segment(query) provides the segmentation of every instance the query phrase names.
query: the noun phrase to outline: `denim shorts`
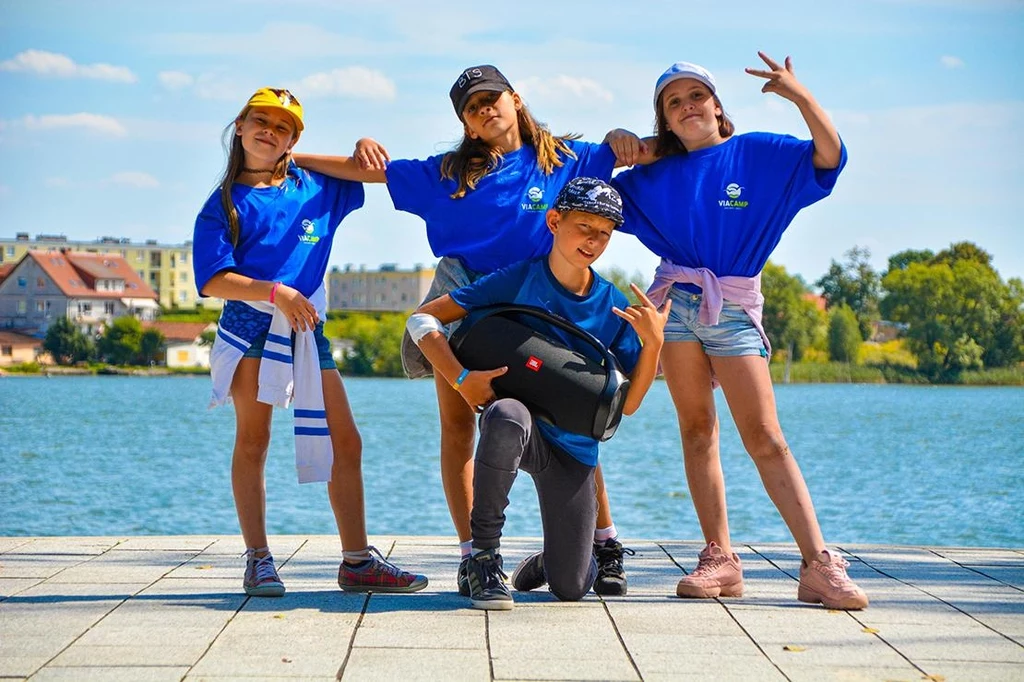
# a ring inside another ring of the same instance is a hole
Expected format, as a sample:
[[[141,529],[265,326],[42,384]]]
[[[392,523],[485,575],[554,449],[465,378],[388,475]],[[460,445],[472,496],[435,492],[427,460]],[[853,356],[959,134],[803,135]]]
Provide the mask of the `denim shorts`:
[[[337,369],[337,366],[332,355],[330,341],[324,336],[324,324],[321,320],[316,326],[313,331],[317,347],[320,367],[321,370],[328,370]],[[247,358],[261,358],[266,340],[266,333],[255,339],[243,356]],[[294,343],[295,335],[293,331],[291,336]]]
[[[723,305],[718,324],[713,326],[704,325],[699,320],[699,312],[703,294],[692,293],[678,287],[672,287],[669,296],[672,306],[664,333],[665,342],[699,342],[707,355],[721,357],[756,355],[767,358],[767,352],[760,334],[747,314],[740,305],[726,301]]]

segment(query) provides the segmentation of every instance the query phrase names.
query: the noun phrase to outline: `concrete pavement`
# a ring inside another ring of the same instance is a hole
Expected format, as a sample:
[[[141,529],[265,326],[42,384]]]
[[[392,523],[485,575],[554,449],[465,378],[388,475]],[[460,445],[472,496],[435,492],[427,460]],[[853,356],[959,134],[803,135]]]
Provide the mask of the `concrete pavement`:
[[[402,567],[429,575],[431,584],[413,595],[344,594],[334,584],[341,549],[336,538],[325,536],[278,536],[270,541],[288,592],[282,599],[248,598],[241,591],[241,542],[239,537],[177,537],[45,538],[0,537],[0,678],[43,680],[523,680],[865,680],[1024,680],[1024,549],[929,548],[840,545],[854,577],[873,600],[867,611],[846,613],[803,604],[795,600],[799,559],[794,545],[737,545],[745,566],[746,594],[740,599],[693,601],[674,598],[675,581],[695,564],[699,543],[641,540],[624,543],[638,552],[627,560],[629,595],[617,599],[590,595],[579,603],[561,603],[545,591],[514,593],[517,607],[510,612],[487,613],[470,609],[456,591],[457,546],[450,537],[373,537],[371,542]],[[541,544],[535,539],[506,539],[503,548],[507,572]]]

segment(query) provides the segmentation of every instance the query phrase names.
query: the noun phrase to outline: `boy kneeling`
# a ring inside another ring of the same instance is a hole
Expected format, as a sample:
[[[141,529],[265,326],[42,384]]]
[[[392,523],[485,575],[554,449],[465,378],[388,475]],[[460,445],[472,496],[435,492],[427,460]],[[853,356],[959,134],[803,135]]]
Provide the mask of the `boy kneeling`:
[[[522,402],[508,398],[497,400],[490,381],[508,371],[506,366],[484,371],[467,371],[455,357],[442,328],[480,307],[502,303],[517,303],[542,307],[576,324],[600,340],[614,355],[631,380],[622,412],[633,414],[655,378],[669,303],[659,312],[639,288],[631,285],[642,304],[630,306],[624,295],[590,268],[604,251],[614,229],[622,224],[621,200],[615,189],[595,178],[579,177],[565,185],[545,219],[554,239],[549,255],[515,264],[421,306],[409,319],[409,332],[427,358],[481,416],[474,471],[471,522],[473,553],[469,561],[470,598],[474,609],[508,610],[514,606],[499,550],[509,492],[519,469],[529,472],[536,484],[544,534],[544,549],[523,561],[512,576],[513,587],[523,592],[547,584],[559,600],[580,600],[593,585],[597,570],[592,548],[596,519],[595,473],[598,457],[598,440],[569,432],[534,417]],[[595,350],[583,343],[562,335],[573,349],[592,357]]]

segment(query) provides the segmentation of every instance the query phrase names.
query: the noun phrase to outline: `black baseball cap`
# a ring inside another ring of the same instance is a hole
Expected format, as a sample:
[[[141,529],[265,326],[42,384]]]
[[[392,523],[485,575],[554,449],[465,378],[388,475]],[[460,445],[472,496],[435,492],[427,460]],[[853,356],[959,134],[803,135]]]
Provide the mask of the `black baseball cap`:
[[[450,89],[450,97],[458,117],[462,120],[462,113],[467,101],[472,94],[482,91],[503,92],[507,90],[513,91],[511,84],[497,68],[491,65],[480,65],[465,69]]]
[[[562,188],[555,201],[553,207],[556,211],[578,211],[595,215],[612,220],[617,228],[623,224],[622,201],[618,192],[607,183],[599,179],[591,177],[578,177],[573,179]]]

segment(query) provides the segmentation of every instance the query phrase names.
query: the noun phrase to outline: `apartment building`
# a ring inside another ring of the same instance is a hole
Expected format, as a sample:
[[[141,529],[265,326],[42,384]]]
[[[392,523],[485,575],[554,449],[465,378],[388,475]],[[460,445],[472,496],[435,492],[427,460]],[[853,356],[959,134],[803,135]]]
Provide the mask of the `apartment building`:
[[[160,305],[165,308],[177,307],[192,308],[200,301],[203,307],[220,309],[222,302],[218,299],[199,299],[193,280],[192,267],[192,244],[190,240],[178,245],[160,244],[155,240],[147,240],[143,243],[134,243],[125,238],[103,237],[93,241],[83,241],[69,240],[65,235],[53,234],[39,234],[33,239],[25,232],[19,232],[13,238],[0,236],[0,266],[17,263],[29,250],[78,252],[117,255],[124,259],[141,280],[158,294]]]
[[[342,268],[334,267],[328,274],[328,310],[333,311],[400,312],[407,312],[417,307],[426,295],[434,276],[435,269],[418,265],[409,270],[401,270],[394,264],[384,264],[377,270],[367,270],[363,267],[355,268],[350,264]]]

